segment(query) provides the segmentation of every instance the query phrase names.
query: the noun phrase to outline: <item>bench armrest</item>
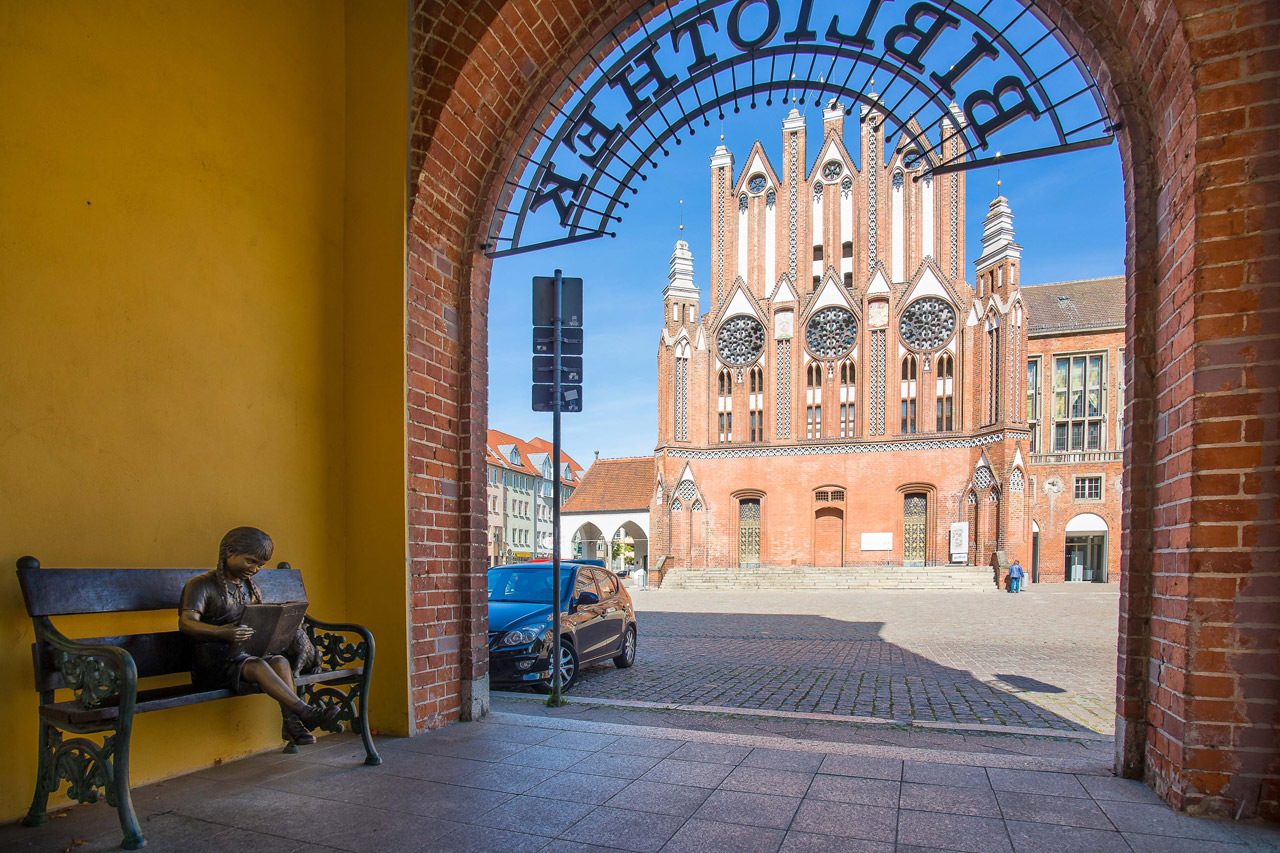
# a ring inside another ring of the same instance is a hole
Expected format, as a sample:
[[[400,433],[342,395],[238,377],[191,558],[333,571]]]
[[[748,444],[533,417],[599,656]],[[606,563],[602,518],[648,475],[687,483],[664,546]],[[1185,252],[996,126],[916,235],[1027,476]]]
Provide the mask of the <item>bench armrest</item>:
[[[318,652],[325,669],[338,669],[352,662],[370,663],[373,657],[374,643],[372,635],[364,626],[352,623],[331,623],[318,620],[307,614],[305,618],[305,625]],[[361,638],[358,642],[351,643],[344,634],[356,634]]]
[[[66,686],[73,691],[77,701],[86,708],[96,708],[116,698],[122,720],[132,713],[137,693],[137,668],[132,656],[125,650],[117,646],[86,644],[69,639],[59,632],[45,616],[37,621],[37,639],[49,645],[53,663],[61,673]]]

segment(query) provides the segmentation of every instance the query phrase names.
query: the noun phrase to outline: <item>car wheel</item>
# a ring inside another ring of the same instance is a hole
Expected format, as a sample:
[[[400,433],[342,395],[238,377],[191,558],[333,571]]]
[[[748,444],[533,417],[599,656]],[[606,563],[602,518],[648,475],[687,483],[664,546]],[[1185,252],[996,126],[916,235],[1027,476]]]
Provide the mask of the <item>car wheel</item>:
[[[619,654],[612,659],[617,668],[629,668],[634,664],[636,655],[637,645],[637,632],[635,626],[628,626],[624,635],[622,648]]]
[[[579,660],[574,646],[566,640],[562,640],[560,645],[561,655],[561,673],[562,683],[561,692],[567,692],[576,681],[579,665]],[[549,680],[545,683],[539,683],[534,686],[536,692],[547,694],[551,693],[551,685]]]

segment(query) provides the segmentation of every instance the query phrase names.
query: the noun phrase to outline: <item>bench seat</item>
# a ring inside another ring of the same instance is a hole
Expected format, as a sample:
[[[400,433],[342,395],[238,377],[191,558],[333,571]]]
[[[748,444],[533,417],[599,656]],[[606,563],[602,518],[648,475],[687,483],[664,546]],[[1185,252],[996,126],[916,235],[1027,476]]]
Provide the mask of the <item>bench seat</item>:
[[[112,701],[95,708],[87,708],[77,699],[41,705],[40,717],[49,724],[83,733],[113,728],[119,717],[119,701]],[[138,690],[133,713],[138,714],[235,697],[235,693],[229,689],[200,690],[190,683],[142,690]],[[295,676],[295,686],[324,683],[347,684],[358,683],[363,673],[363,667],[358,666],[318,672],[314,674]],[[242,695],[258,694],[262,692],[255,687]]]

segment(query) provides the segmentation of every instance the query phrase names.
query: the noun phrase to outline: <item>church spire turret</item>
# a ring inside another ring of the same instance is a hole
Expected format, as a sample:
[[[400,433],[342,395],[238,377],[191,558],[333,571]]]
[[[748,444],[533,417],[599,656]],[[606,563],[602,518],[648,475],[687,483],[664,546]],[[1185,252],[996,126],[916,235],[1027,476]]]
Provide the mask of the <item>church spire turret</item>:
[[[677,329],[682,325],[694,326],[698,321],[700,305],[700,291],[693,282],[693,257],[686,241],[681,239],[675,243],[669,266],[668,284],[663,291],[665,315],[665,323],[668,329]]]
[[[1007,198],[1001,195],[991,201],[982,236],[983,254],[975,262],[978,280],[978,295],[985,295],[995,292],[1003,296],[1017,283],[1022,247],[1014,241],[1013,215]]]

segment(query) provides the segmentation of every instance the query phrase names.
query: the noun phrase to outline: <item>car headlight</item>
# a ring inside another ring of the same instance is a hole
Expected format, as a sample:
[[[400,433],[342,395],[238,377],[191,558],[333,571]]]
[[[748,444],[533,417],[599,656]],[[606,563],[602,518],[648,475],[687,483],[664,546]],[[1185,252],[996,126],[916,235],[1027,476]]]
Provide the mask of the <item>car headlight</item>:
[[[500,645],[505,646],[523,646],[532,644],[545,630],[544,625],[534,625],[506,632],[501,639]]]

